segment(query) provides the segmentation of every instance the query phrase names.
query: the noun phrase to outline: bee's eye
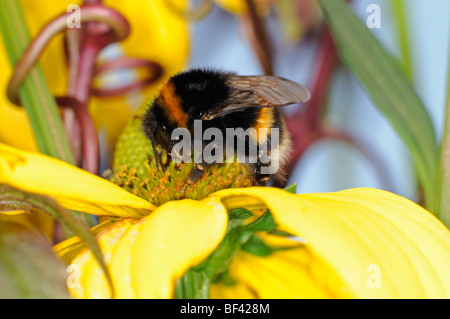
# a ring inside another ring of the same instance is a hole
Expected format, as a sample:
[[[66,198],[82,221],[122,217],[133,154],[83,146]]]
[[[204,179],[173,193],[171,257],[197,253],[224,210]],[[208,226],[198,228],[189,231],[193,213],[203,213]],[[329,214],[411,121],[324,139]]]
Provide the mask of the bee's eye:
[[[203,117],[206,113],[202,111],[199,113],[200,118],[201,117]]]
[[[162,129],[164,130],[168,130],[167,129],[165,125],[162,125]]]

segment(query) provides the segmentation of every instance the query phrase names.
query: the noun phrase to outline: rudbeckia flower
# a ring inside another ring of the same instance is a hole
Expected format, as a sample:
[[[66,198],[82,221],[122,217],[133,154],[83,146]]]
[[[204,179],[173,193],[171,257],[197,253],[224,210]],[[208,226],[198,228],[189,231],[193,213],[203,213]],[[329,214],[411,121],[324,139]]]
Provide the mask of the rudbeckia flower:
[[[200,200],[187,199],[167,201],[159,207],[99,177],[55,159],[0,144],[0,182],[27,191],[51,196],[65,208],[103,216],[103,221],[92,230],[96,235],[112,279],[113,290],[91,252],[76,236],[62,242],[53,248],[63,260],[79,267],[79,282],[70,289],[72,296],[79,298],[169,298],[189,295],[190,282],[199,283],[194,294],[208,295],[213,298],[450,298],[450,234],[447,228],[431,214],[409,200],[385,191],[363,188],[323,194],[294,194],[285,190],[268,187],[231,188],[218,191]]]

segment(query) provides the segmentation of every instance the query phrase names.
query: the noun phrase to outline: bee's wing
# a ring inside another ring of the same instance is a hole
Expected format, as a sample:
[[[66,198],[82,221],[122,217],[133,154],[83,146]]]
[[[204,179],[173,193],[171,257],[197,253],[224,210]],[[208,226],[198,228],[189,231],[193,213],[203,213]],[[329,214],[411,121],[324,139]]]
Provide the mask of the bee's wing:
[[[307,88],[295,82],[276,76],[262,76],[231,76],[227,82],[233,89],[232,93],[227,105],[210,115],[209,119],[215,118],[221,116],[250,107],[279,107],[307,101],[310,97],[310,93]]]
[[[295,82],[276,76],[266,76],[232,76],[228,81],[229,85],[238,91],[243,92],[248,92],[253,93],[247,96],[248,101],[243,101],[253,103],[253,100],[258,102],[263,106],[268,106],[275,107],[304,102],[310,99],[310,93],[307,88]]]

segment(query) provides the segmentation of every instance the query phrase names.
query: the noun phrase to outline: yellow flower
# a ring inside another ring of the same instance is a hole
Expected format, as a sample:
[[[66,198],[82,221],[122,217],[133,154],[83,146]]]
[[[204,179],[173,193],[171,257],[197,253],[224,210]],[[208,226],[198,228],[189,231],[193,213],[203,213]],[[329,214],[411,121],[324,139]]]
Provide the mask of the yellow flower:
[[[450,234],[447,228],[431,214],[412,202],[399,196],[377,189],[354,189],[334,193],[296,195],[280,189],[265,187],[234,188],[218,191],[202,200],[187,199],[169,202],[157,207],[107,181],[54,159],[0,145],[0,182],[28,191],[49,195],[66,208],[109,217],[92,230],[96,235],[112,278],[116,298],[170,298],[175,296],[183,280],[189,273],[198,275],[207,274],[202,267],[223,252],[224,239],[230,240],[231,231],[247,229],[262,218],[260,212],[269,209],[280,231],[290,233],[294,238],[265,233],[256,227],[254,234],[272,251],[264,257],[250,249],[238,249],[247,245],[248,241],[236,249],[231,262],[211,283],[210,296],[216,298],[450,298]],[[76,236],[56,245],[55,250],[66,262],[80,266],[80,288],[71,288],[70,293],[76,298],[108,298],[112,296],[108,283],[94,257]],[[248,223],[241,223],[230,211],[239,207],[248,208],[256,214]]]
[[[23,213],[23,211],[16,211],[12,214],[0,214],[0,224],[12,222],[12,223],[19,224],[23,226],[28,229],[37,230],[43,234],[51,241],[54,234],[54,222],[52,218],[48,215],[43,212],[38,211],[32,214],[28,213]]]
[[[247,10],[247,5],[245,0],[214,0],[215,3],[227,11],[235,15],[240,15],[246,12]],[[256,0],[255,3],[260,14],[265,15],[269,12],[271,1],[263,0]]]
[[[164,0],[148,0],[132,1],[116,0],[114,1],[104,1],[104,4],[115,9],[127,19],[131,26],[131,33],[122,43],[112,45],[116,47],[115,55],[147,59],[155,61],[163,67],[163,73],[160,79],[139,92],[131,96],[119,96],[110,98],[98,97],[93,96],[90,101],[89,108],[95,124],[102,138],[102,148],[111,152],[119,133],[125,125],[135,106],[143,103],[143,97],[151,97],[155,92],[161,83],[165,82],[169,76],[181,70],[186,62],[189,49],[187,22],[169,10],[164,4]],[[6,97],[6,87],[12,72],[10,63],[5,51],[1,35],[0,36],[0,67],[2,71],[0,80],[0,142],[27,150],[36,151],[37,147],[24,109],[13,105]],[[51,91],[56,96],[62,96],[66,94],[68,78],[67,65],[64,50],[63,37],[59,35],[52,39],[39,60]],[[81,4],[81,1],[68,1],[46,0],[39,2],[31,0],[20,0],[31,36],[35,37],[45,24],[58,15],[66,12],[69,5],[76,3]],[[177,0],[179,7],[185,6],[185,0]],[[139,77],[139,69],[134,76]]]

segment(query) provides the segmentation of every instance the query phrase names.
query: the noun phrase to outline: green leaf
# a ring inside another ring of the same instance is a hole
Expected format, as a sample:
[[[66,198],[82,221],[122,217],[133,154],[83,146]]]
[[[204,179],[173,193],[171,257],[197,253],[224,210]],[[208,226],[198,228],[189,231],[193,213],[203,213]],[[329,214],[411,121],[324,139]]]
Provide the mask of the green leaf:
[[[66,281],[67,275],[65,266],[55,255],[49,242],[44,236],[36,232],[14,222],[2,221],[0,223],[0,299],[55,299],[70,298],[67,290]]]
[[[253,216],[255,215],[249,210],[244,208],[236,208],[238,209],[234,209],[229,212],[229,219],[237,219],[244,220]]]
[[[91,250],[94,256],[105,273],[113,292],[112,280],[104,260],[100,248],[94,236],[91,232],[88,225],[83,221],[78,218],[71,212],[66,210],[60,206],[52,199],[42,195],[27,193],[16,189],[8,185],[0,184],[0,212],[5,212],[19,210],[29,213],[32,213],[36,211],[41,211],[48,214],[60,222],[83,240]]]
[[[429,115],[408,80],[391,57],[383,48],[367,27],[351,10],[348,5],[341,0],[319,0],[327,23],[333,35],[334,40],[343,61],[360,81],[379,110],[386,116],[405,143],[411,154],[418,179],[424,191],[425,205],[430,211],[434,212],[435,180],[437,171],[438,155],[438,148],[433,126]]]
[[[237,281],[231,277],[230,276],[228,268],[227,270],[220,274],[215,278],[214,277],[213,283],[218,284],[216,283],[221,283],[226,286],[231,286],[237,283]]]
[[[260,257],[265,257],[269,256],[274,252],[276,251],[287,250],[300,247],[304,246],[300,242],[299,245],[293,246],[279,247],[271,246],[265,243],[259,236],[254,234],[253,236],[248,239],[248,241],[243,244],[241,248],[244,251]]]
[[[268,256],[272,251],[285,248],[276,248],[268,246],[253,234],[257,231],[273,231],[277,226],[271,214],[268,210],[260,217],[252,223],[244,226],[244,218],[238,218],[251,215],[244,209],[234,209],[230,211],[235,218],[229,220],[227,232],[224,238],[217,248],[204,260],[200,263],[190,268],[176,283],[175,295],[177,299],[190,298],[208,298],[209,288],[211,282],[216,282],[225,276],[229,266],[235,256],[241,249],[262,257]],[[232,280],[227,280],[228,284],[232,284]]]
[[[259,219],[250,224],[243,226],[241,226],[241,230],[250,231],[254,232],[257,231],[273,231],[276,229],[277,225],[272,215],[268,209]]]
[[[397,31],[397,35],[398,41],[400,45],[400,50],[402,58],[402,65],[404,72],[408,79],[412,81],[413,77],[413,72],[410,52],[409,45],[409,38],[407,28],[407,22],[405,16],[405,0],[391,0],[392,10],[394,17],[394,22],[396,23]]]
[[[262,257],[266,257],[273,253],[274,249],[263,242],[257,235],[253,235],[247,242],[242,245],[242,250],[251,254]]]
[[[284,190],[288,191],[289,192],[294,194],[296,193],[297,183],[293,183],[295,184],[292,184],[284,188]]]
[[[177,299],[206,299],[209,297],[210,279],[205,271],[201,270],[197,271],[191,268],[182,277],[178,279],[176,284],[175,293]]]

